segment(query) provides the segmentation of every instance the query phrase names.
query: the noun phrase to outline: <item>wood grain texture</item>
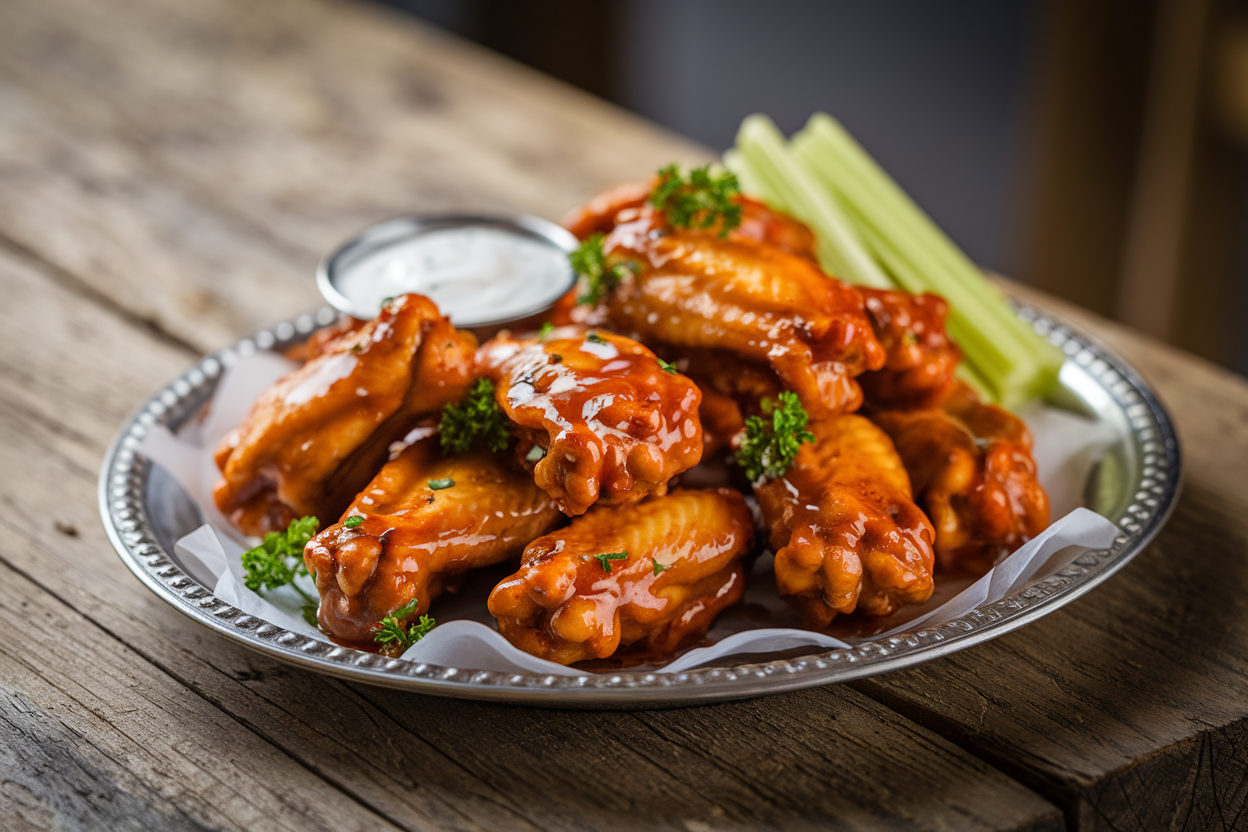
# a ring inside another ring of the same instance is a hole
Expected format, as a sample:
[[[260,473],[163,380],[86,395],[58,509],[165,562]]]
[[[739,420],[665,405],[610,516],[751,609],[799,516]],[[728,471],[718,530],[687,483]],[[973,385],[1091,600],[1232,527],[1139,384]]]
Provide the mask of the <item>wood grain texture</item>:
[[[1155,386],[1177,422],[1185,458],[1185,488],[1173,518],[1150,547],[1101,589],[1027,628],[956,656],[854,686],[979,754],[1064,806],[1072,827],[1080,830],[1235,829],[1248,825],[1248,569],[1248,384],[1241,378],[1133,332],[1047,298],[1038,298],[1102,337],[1112,347],[1127,355]]]
[[[0,8],[0,233],[71,273],[131,310],[207,350],[271,321],[274,310],[302,309],[320,302],[311,279],[319,258],[364,226],[400,213],[458,210],[521,210],[554,219],[602,188],[644,176],[673,159],[700,160],[706,151],[516,64],[433,32],[380,7],[320,0],[279,0],[258,4],[238,0],[186,3],[134,0],[105,7],[87,0],[13,0]]]
[[[95,470],[106,443],[130,407],[191,357],[0,248],[0,287],[15,303],[0,310],[0,331],[6,345],[39,344],[37,350],[0,350],[0,430],[10,440],[0,446],[0,469],[24,473],[0,482],[0,592],[6,584],[2,569],[29,575],[40,587],[19,591],[53,610],[72,608],[73,623],[33,622],[41,638],[19,631],[6,647],[15,662],[69,630],[103,634],[66,673],[81,679],[122,675],[185,697],[194,718],[152,722],[169,748],[202,747],[218,764],[211,787],[228,796],[246,773],[262,763],[271,789],[293,789],[300,802],[327,790],[335,800],[365,807],[401,829],[500,829],[765,828],[881,828],[902,823],[913,829],[1060,829],[1058,810],[990,767],[857,693],[841,688],[781,696],[752,704],[644,715],[539,711],[437,699],[352,685],[288,667],[245,651],[185,619],[141,586],[113,554],[94,513]],[[34,678],[10,676],[0,664],[13,704],[0,704],[0,731],[51,738],[47,756],[6,759],[32,824],[50,816],[70,828],[91,828],[86,819],[123,818],[131,804],[104,785],[105,806],[74,797],[77,779],[52,780],[35,791],[32,770],[78,772],[140,798],[155,787],[150,774],[124,761],[109,769],[45,724],[13,717],[34,700],[44,711],[67,694],[61,677],[40,688]],[[180,789],[137,820],[153,824],[245,828],[248,821],[199,813],[209,785],[173,770],[166,785]],[[243,732],[249,742],[200,732],[197,724],[215,719]],[[96,693],[103,706],[129,707],[119,691],[107,686]],[[102,726],[78,729],[88,741],[99,741]],[[57,669],[61,653],[45,656],[46,675]],[[129,717],[146,725],[146,706]]]

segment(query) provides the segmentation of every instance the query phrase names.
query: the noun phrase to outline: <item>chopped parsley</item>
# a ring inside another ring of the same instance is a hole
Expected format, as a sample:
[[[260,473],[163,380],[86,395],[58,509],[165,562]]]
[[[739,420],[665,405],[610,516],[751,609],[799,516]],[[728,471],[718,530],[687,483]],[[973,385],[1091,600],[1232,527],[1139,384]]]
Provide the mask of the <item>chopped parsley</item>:
[[[814,435],[805,429],[808,417],[797,396],[789,390],[779,393],[779,400],[771,410],[771,424],[758,416],[750,416],[745,423],[746,436],[734,458],[752,482],[765,476],[771,478],[782,476],[787,472],[802,444],[815,441]]]
[[[578,304],[596,304],[609,294],[630,271],[628,264],[608,265],[603,247],[604,234],[596,233],[584,240],[577,249],[569,255],[569,261],[573,269],[584,280],[585,290],[577,299]]]
[[[625,550],[620,552],[609,553],[594,555],[593,557],[599,561],[604,571],[610,574],[611,570],[610,561],[627,559],[628,554]]]
[[[461,402],[447,405],[443,410],[438,429],[441,448],[446,454],[460,454],[482,446],[492,452],[502,451],[509,444],[511,437],[508,431],[506,418],[495,399],[495,386],[488,378],[478,378],[468,394]]]
[[[661,564],[657,559],[652,557],[653,565],[653,574],[656,576],[670,568],[670,565]]]
[[[526,455],[524,458],[526,462],[536,462],[541,460],[545,454],[544,450],[538,445],[535,444]]]
[[[542,324],[538,332],[538,336],[539,340],[544,342],[550,335],[555,328],[554,324],[548,320]]]
[[[563,356],[559,354],[551,354],[550,359],[552,364],[560,364],[563,360]]]
[[[742,209],[734,200],[740,190],[736,175],[727,171],[712,173],[709,165],[691,169],[686,176],[677,165],[673,164],[658,170],[659,180],[649,198],[651,205],[664,212],[668,223],[675,228],[709,229],[718,225],[720,237],[724,237],[741,223]]]
[[[302,556],[304,548],[320,527],[317,517],[305,516],[290,523],[284,532],[271,532],[266,534],[261,545],[242,553],[245,586],[258,593],[262,589],[274,590],[289,584],[303,598],[302,615],[305,621],[315,628],[318,601],[298,586],[294,579],[299,575],[310,575]]]
[[[678,372],[677,367],[661,358],[657,358],[658,363],[663,371],[668,374],[677,374]]]
[[[363,523],[364,519],[362,516],[354,515],[343,521],[343,526],[349,529],[354,529]]]
[[[602,336],[595,332],[589,332],[586,336],[586,340],[592,343],[599,344],[605,344],[608,342]]]
[[[374,632],[374,642],[383,645],[381,653],[393,657],[397,657],[430,632],[436,625],[435,619],[427,615],[422,615],[409,627],[403,626],[403,621],[415,614],[419,606],[418,599],[413,599],[382,619]]]
[[[427,481],[428,487],[433,490],[440,490],[452,487],[456,484],[452,478],[440,478]]]

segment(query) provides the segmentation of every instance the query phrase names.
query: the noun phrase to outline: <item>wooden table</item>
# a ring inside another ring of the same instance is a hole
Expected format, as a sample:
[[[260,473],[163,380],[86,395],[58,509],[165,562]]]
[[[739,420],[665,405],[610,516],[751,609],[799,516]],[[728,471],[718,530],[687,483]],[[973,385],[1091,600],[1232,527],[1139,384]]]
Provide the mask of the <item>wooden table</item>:
[[[529,71],[368,5],[320,0],[123,0],[8,0],[0,6],[0,428],[0,624],[0,827],[7,829],[765,829],[1248,829],[1248,386],[1242,379],[1101,320],[1053,302],[1129,358],[1156,386],[1176,417],[1188,463],[1183,500],[1159,540],[1108,584],[1034,625],[950,658],[857,683],[726,705],[643,713],[558,712],[445,700],[350,684],[287,667],[243,650],[186,620],[141,586],[112,552],[98,520],[94,487],[103,449],[130,409],[196,357],[255,328],[318,303],[311,276],[318,257],[357,228],[411,209],[511,208],[554,218],[601,188],[708,152]]]

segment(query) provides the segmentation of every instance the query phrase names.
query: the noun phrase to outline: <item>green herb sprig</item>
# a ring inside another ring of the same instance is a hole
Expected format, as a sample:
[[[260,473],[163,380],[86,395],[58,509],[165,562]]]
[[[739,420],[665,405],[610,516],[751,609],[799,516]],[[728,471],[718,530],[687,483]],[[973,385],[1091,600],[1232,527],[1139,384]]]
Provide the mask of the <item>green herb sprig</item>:
[[[298,586],[294,579],[300,575],[310,575],[302,556],[306,545],[319,529],[319,521],[317,517],[307,516],[290,522],[285,532],[268,532],[260,545],[243,553],[242,558],[245,586],[258,593],[263,589],[274,590],[287,585],[292,586],[304,600],[302,611],[303,619],[315,627],[318,601]]]
[[[608,573],[612,572],[610,561],[627,559],[628,554],[625,550],[620,552],[600,554],[592,556],[599,561],[604,571]]]
[[[726,237],[728,233],[739,226],[742,218],[742,209],[734,199],[740,192],[737,176],[729,171],[712,173],[709,165],[690,170],[686,176],[677,165],[673,164],[658,170],[659,180],[649,197],[650,204],[663,212],[669,224],[677,228],[708,229],[719,225],[719,236]]]
[[[426,635],[436,626],[436,622],[431,616],[422,615],[408,627],[404,627],[402,622],[413,615],[419,607],[419,600],[413,599],[381,620],[374,633],[374,642],[383,645],[381,653],[393,657],[397,657]]]
[[[584,281],[585,290],[577,299],[577,303],[593,305],[598,303],[616,287],[622,279],[632,272],[628,263],[607,264],[606,257],[603,246],[604,234],[595,233],[582,242],[578,248],[569,255],[569,261],[573,269]]]
[[[492,452],[504,450],[512,439],[507,427],[507,420],[495,398],[495,385],[488,379],[479,377],[462,402],[447,405],[443,410],[438,429],[441,448],[446,454],[460,454],[482,446]]]
[[[790,467],[802,444],[815,441],[815,436],[805,429],[808,421],[808,416],[796,395],[790,391],[784,391],[779,394],[778,401],[772,410],[770,424],[759,416],[750,416],[745,423],[746,436],[735,456],[736,463],[742,467],[750,481],[756,481],[765,476],[771,478],[783,476]]]

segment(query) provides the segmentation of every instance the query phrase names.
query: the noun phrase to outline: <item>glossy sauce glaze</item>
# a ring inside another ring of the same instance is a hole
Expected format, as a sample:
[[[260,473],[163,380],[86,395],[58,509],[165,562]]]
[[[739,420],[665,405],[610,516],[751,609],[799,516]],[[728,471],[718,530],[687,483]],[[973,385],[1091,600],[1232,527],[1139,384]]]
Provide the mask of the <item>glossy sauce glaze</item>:
[[[721,490],[677,491],[627,506],[595,508],[565,528],[533,541],[523,552],[521,569],[498,585],[489,598],[489,608],[505,638],[527,653],[562,664],[607,657],[628,646],[664,655],[705,634],[718,612],[739,600],[745,588],[742,560],[753,548],[753,524],[742,496],[733,490]]]
[[[327,528],[309,542],[303,556],[315,578],[321,601],[317,619],[322,629],[342,642],[372,647],[373,632],[380,620],[414,599],[419,603],[413,618],[427,612],[433,599],[460,580],[468,570],[498,563],[515,556],[533,539],[564,521],[551,499],[532,482],[531,478],[500,455],[479,452],[443,458],[435,437],[412,444],[385,466],[352,503],[342,521]]]
[[[629,270],[597,309],[583,309],[566,298],[556,307],[557,320],[604,322],[643,341],[675,347],[727,350],[744,360],[769,366],[812,414],[828,415],[855,410],[862,404],[862,392],[854,378],[866,370],[882,368],[886,358],[865,311],[863,299],[855,289],[824,274],[808,257],[738,233],[721,239],[715,232],[672,229],[657,210],[645,204],[616,211],[603,245],[609,264],[628,264]]]
[[[947,395],[962,354],[946,334],[947,302],[933,294],[912,295],[908,293],[859,287],[877,335],[887,354],[883,368],[859,376],[868,407],[908,409],[934,406]]]
[[[517,340],[504,333],[483,345],[478,353],[480,370],[495,383],[497,401],[521,438],[520,454],[536,446],[543,454],[533,470],[536,481],[569,516],[583,514],[592,504],[619,505],[665,492],[668,479],[698,463],[702,452],[702,430],[698,415],[701,393],[687,377],[664,371],[654,354],[636,341],[604,331],[558,330],[544,341],[534,338]]]
[[[1030,431],[1020,419],[1002,408],[982,403],[967,386],[956,382],[939,407],[909,411],[885,411],[873,414],[871,418],[891,436],[907,468],[916,494],[935,527],[935,550],[940,568],[945,573],[981,575],[1010,553],[1044,530],[1049,524],[1049,498],[1040,483],[1032,452]]]
[[[456,330],[431,301],[416,294],[397,297],[376,319],[356,328],[348,324],[333,336],[315,344],[316,355],[258,397],[243,423],[224,437],[214,456],[222,476],[213,493],[219,509],[244,533],[257,534],[284,529],[291,519],[306,515],[335,519],[386,460],[390,443],[403,436],[415,422],[465,395],[474,373],[475,337]]]
[[[835,615],[858,612],[879,617],[893,612],[903,604],[924,602],[933,593],[933,531],[930,521],[913,501],[906,471],[888,436],[864,417],[850,414],[808,425],[816,440],[802,447],[787,475],[760,483],[755,489],[775,554],[774,566],[779,594],[800,613],[807,627],[825,628]]]

